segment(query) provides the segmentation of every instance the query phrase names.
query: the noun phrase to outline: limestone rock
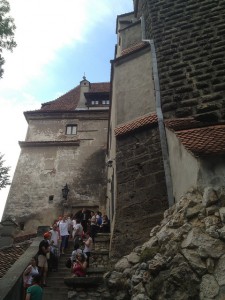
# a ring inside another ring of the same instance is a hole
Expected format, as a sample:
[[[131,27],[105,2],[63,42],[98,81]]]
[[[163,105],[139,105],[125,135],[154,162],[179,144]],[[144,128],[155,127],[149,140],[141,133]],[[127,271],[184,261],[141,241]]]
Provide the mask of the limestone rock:
[[[204,195],[195,190],[183,196],[179,202],[165,212],[164,219],[159,226],[154,227],[151,233],[151,239],[120,260],[115,266],[115,270],[106,279],[115,295],[114,299],[120,299],[145,300],[149,299],[160,300],[188,300],[192,299],[217,300],[225,300],[225,224],[225,201],[223,206],[219,208],[216,203],[221,204],[217,195],[219,193],[210,187],[204,189]]]
[[[203,211],[203,207],[202,204],[198,204],[198,205],[193,206],[195,207],[187,208],[186,213],[185,215],[187,219],[190,219],[196,216]]]
[[[212,226],[216,225],[215,226],[220,224],[220,219],[217,217],[213,215],[211,216],[209,216],[204,219],[204,221],[206,228]]]
[[[131,265],[128,260],[127,257],[123,257],[122,259],[117,262],[115,266],[115,270],[119,272],[122,271],[123,271],[127,268],[130,268],[131,266]]]
[[[206,229],[206,233],[210,234],[208,235],[214,238],[218,239],[219,237],[218,227],[216,226],[211,226]]]
[[[218,198],[217,194],[213,188],[211,187],[206,187],[204,191],[202,202],[205,207],[208,207],[218,202],[219,199]]]
[[[137,253],[133,252],[132,252],[127,256],[126,256],[129,263],[134,264],[138,263],[140,259],[140,257]]]
[[[211,206],[206,208],[206,214],[207,216],[212,215],[219,211],[219,207],[215,205]]]
[[[222,222],[225,223],[225,207],[221,207],[219,210],[220,216]]]
[[[225,226],[221,227],[223,228],[218,229],[218,231],[220,239],[224,240],[225,242]]]
[[[225,285],[225,253],[219,260],[215,269],[214,274],[217,281],[220,286],[221,286]]]
[[[195,271],[201,276],[206,273],[207,269],[206,265],[202,260],[201,258],[195,250],[184,249],[183,248],[182,253],[187,260],[188,262]]]
[[[160,271],[166,264],[166,258],[162,256],[162,255],[158,253],[149,263],[149,268],[150,272],[155,274],[156,273]]]
[[[207,298],[213,298],[218,295],[219,291],[219,286],[214,276],[207,274],[202,277],[202,281],[200,285],[200,289],[201,295],[200,299],[204,300]]]
[[[218,258],[224,253],[225,249],[225,244],[224,244],[218,240],[211,237],[205,233],[203,233],[201,229],[197,228],[193,228],[188,234],[187,238],[181,244],[182,248],[190,248],[188,249],[198,248],[198,252],[201,257],[203,257],[208,258],[206,257]]]
[[[207,258],[206,260],[206,264],[208,272],[208,273],[212,274],[214,271],[215,263],[214,265],[214,260],[211,258]]]
[[[108,286],[112,288],[113,287],[117,285],[118,284],[120,284],[120,279],[121,279],[123,274],[119,272],[113,271],[107,282],[108,282]]]

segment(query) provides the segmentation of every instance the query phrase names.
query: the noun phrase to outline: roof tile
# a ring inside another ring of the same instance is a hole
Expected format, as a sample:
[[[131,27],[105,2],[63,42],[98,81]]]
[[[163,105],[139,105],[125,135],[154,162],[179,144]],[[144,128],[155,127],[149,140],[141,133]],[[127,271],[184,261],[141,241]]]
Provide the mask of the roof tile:
[[[141,43],[136,43],[127,48],[123,50],[122,49],[121,56],[129,54],[146,46],[150,44],[146,42],[139,42]]]
[[[115,128],[115,135],[118,136],[123,135],[139,128],[146,126],[157,124],[158,120],[157,121],[157,116],[154,112],[154,114],[151,114],[145,115],[134,120],[126,123],[122,124]]]
[[[76,87],[65,94],[61,96],[55,100],[49,102],[43,103],[41,109],[37,110],[36,111],[36,112],[47,111],[61,111],[59,110],[67,111],[71,111],[75,110],[78,104],[80,97],[80,86]],[[110,83],[108,82],[102,82],[100,83],[91,83],[89,93],[99,93],[110,92]]]
[[[203,156],[219,154],[225,154],[225,124],[219,125],[210,126],[199,128],[195,128],[186,130],[176,131],[175,133],[182,143],[186,149],[190,151],[193,155],[197,156]]]

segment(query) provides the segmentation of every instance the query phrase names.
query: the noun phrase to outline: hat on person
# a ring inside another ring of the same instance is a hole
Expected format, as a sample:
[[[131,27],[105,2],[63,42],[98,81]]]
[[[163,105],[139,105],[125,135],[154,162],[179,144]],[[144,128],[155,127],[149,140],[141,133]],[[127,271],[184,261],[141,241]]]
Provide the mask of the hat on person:
[[[47,232],[45,233],[44,234],[44,238],[49,238],[51,235],[51,233]]]

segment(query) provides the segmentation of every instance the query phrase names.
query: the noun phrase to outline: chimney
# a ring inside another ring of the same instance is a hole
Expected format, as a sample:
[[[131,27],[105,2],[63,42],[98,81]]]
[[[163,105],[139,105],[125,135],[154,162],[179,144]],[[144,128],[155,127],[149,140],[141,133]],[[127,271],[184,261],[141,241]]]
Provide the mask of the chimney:
[[[91,86],[89,81],[85,79],[87,78],[85,76],[84,74],[83,79],[80,83],[80,97],[79,102],[77,108],[78,109],[88,109],[86,105],[86,99],[84,95],[84,93],[85,93],[89,92],[90,88],[90,86]]]
[[[8,218],[1,222],[0,223],[0,249],[3,248],[12,246],[14,239],[15,232],[18,226],[12,219]]]

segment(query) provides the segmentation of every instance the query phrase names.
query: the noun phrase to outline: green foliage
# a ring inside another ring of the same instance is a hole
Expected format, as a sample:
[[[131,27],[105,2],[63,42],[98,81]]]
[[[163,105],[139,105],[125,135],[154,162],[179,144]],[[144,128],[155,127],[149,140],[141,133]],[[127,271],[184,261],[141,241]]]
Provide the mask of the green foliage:
[[[154,258],[154,257],[159,251],[159,247],[153,247],[149,248],[145,248],[141,254],[140,258],[140,262],[146,262]]]
[[[0,153],[0,191],[3,187],[4,188],[8,185],[10,185],[9,177],[8,173],[10,169],[10,167],[5,167],[4,164],[5,161],[3,159],[4,155]]]
[[[0,0],[0,79],[2,76],[4,71],[3,71],[2,67],[5,61],[3,57],[2,56],[3,49],[10,50],[11,52],[15,46],[16,48],[16,43],[14,39],[14,32],[16,28],[16,27],[14,23],[14,19],[9,16],[10,8],[10,6],[7,0]]]

